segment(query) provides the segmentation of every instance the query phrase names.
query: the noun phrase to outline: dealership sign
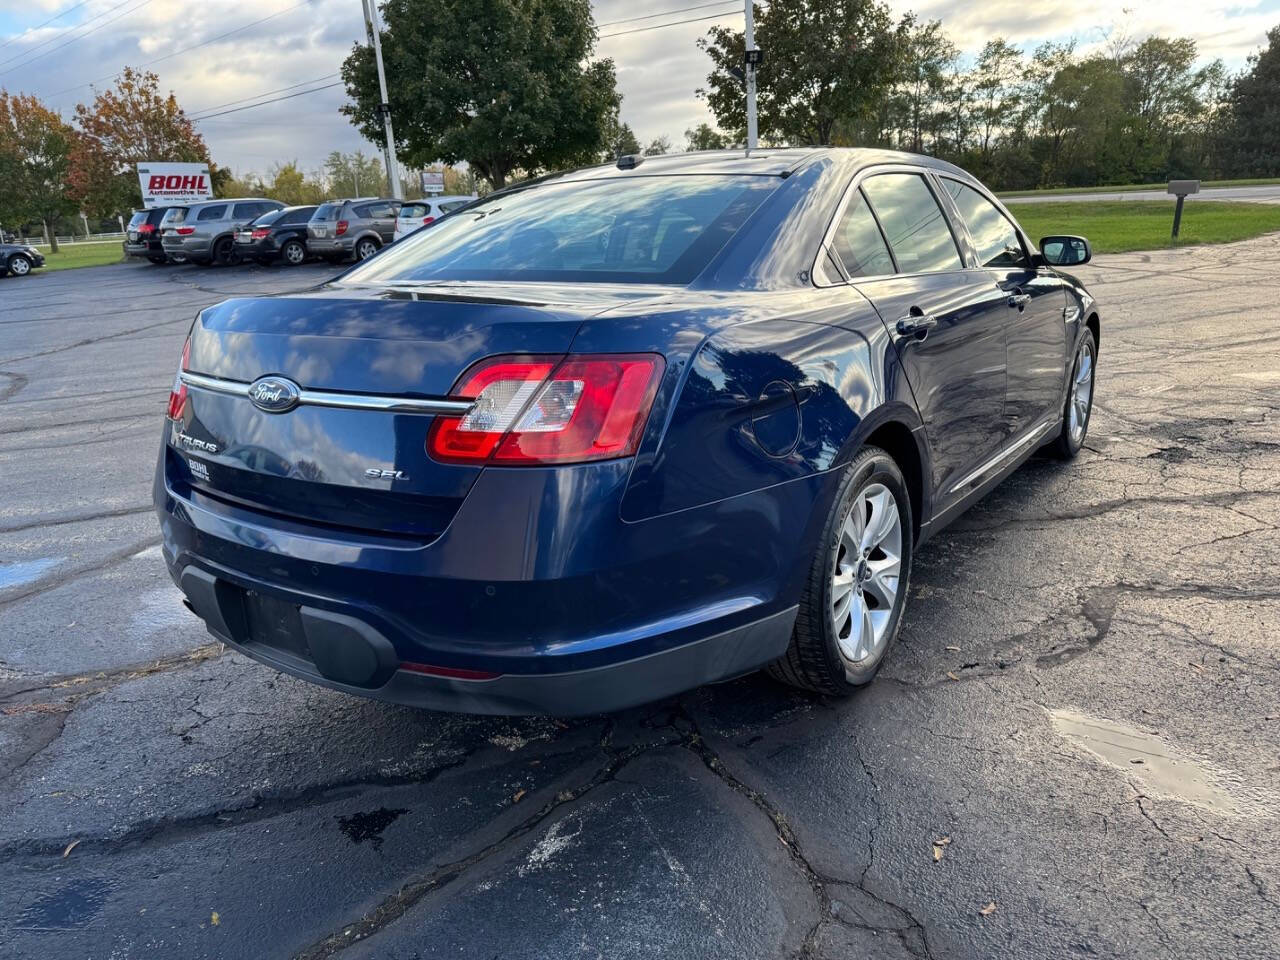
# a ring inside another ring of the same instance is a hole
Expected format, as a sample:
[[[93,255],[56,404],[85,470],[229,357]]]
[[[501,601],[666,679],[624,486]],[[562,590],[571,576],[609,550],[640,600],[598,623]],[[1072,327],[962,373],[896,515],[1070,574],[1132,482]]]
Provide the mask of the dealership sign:
[[[213,199],[211,177],[208,165],[199,163],[169,163],[149,162],[139,163],[137,167],[144,207],[148,209],[156,207]]]
[[[421,187],[423,192],[427,194],[442,194],[445,188],[444,183],[444,172],[424,171],[421,174]]]

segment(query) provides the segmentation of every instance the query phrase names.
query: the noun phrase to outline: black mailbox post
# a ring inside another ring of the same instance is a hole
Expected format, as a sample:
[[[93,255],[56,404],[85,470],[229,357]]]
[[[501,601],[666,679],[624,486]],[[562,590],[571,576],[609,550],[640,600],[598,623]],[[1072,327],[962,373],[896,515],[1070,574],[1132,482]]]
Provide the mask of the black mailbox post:
[[[1172,231],[1172,238],[1176,239],[1179,234],[1184,202],[1186,196],[1198,193],[1200,188],[1200,180],[1170,180],[1167,189],[1168,194],[1176,196],[1175,214]]]

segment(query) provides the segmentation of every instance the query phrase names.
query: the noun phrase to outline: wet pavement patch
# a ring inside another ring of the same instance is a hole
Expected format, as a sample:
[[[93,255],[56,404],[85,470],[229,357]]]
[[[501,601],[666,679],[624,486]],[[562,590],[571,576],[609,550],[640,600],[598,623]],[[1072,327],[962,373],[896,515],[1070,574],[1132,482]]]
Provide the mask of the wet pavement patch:
[[[405,808],[388,809],[380,808],[376,810],[336,817],[339,827],[352,843],[358,844],[368,841],[375,850],[380,850],[383,842],[382,833],[399,817],[409,811]]]
[[[1223,777],[1202,762],[1176,752],[1159,737],[1123,723],[1092,716],[1067,709],[1049,710],[1050,718],[1056,732],[1084,747],[1095,755],[1138,779],[1153,793],[1188,802],[1215,812],[1234,816],[1243,812],[1236,800],[1216,783]]]
[[[36,900],[24,911],[15,924],[18,928],[34,930],[67,930],[83,927],[95,918],[101,910],[112,887],[112,882],[101,878],[86,877],[74,880],[57,890],[43,895]]]

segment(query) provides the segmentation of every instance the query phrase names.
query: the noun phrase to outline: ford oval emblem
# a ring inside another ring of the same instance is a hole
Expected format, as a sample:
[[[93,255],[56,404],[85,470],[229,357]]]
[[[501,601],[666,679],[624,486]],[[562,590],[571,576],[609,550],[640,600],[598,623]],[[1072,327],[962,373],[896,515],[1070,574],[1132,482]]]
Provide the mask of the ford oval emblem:
[[[289,411],[298,404],[300,397],[300,387],[286,378],[275,376],[264,376],[254,381],[249,387],[248,396],[252,403],[264,412],[273,413],[281,413]]]

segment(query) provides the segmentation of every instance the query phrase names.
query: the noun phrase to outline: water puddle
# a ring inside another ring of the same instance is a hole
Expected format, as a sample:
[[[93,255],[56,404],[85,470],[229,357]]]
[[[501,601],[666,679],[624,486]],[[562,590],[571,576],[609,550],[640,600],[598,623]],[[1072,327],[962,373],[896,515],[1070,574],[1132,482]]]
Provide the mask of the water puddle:
[[[355,813],[349,816],[340,816],[336,817],[340,829],[352,843],[359,844],[368,841],[375,850],[380,850],[383,842],[382,834],[393,822],[409,810],[403,808],[391,809],[381,808],[373,811]]]
[[[1156,736],[1119,722],[1095,717],[1068,709],[1049,710],[1051,722],[1059,735],[1076,742],[1103,760],[1123,770],[1126,775],[1141,781],[1151,793],[1189,802],[1217,813],[1235,816],[1243,812],[1235,799],[1217,784],[1224,776],[1199,761],[1178,753]]]
[[[99,878],[81,878],[68,883],[58,890],[42,895],[33,902],[16,921],[16,926],[23,929],[50,931],[75,929],[85,926],[96,917],[104,905],[113,885],[110,881]]]
[[[64,558],[57,557],[21,562],[6,562],[0,561],[0,590],[29,583],[37,579],[45,572],[60,563]]]

